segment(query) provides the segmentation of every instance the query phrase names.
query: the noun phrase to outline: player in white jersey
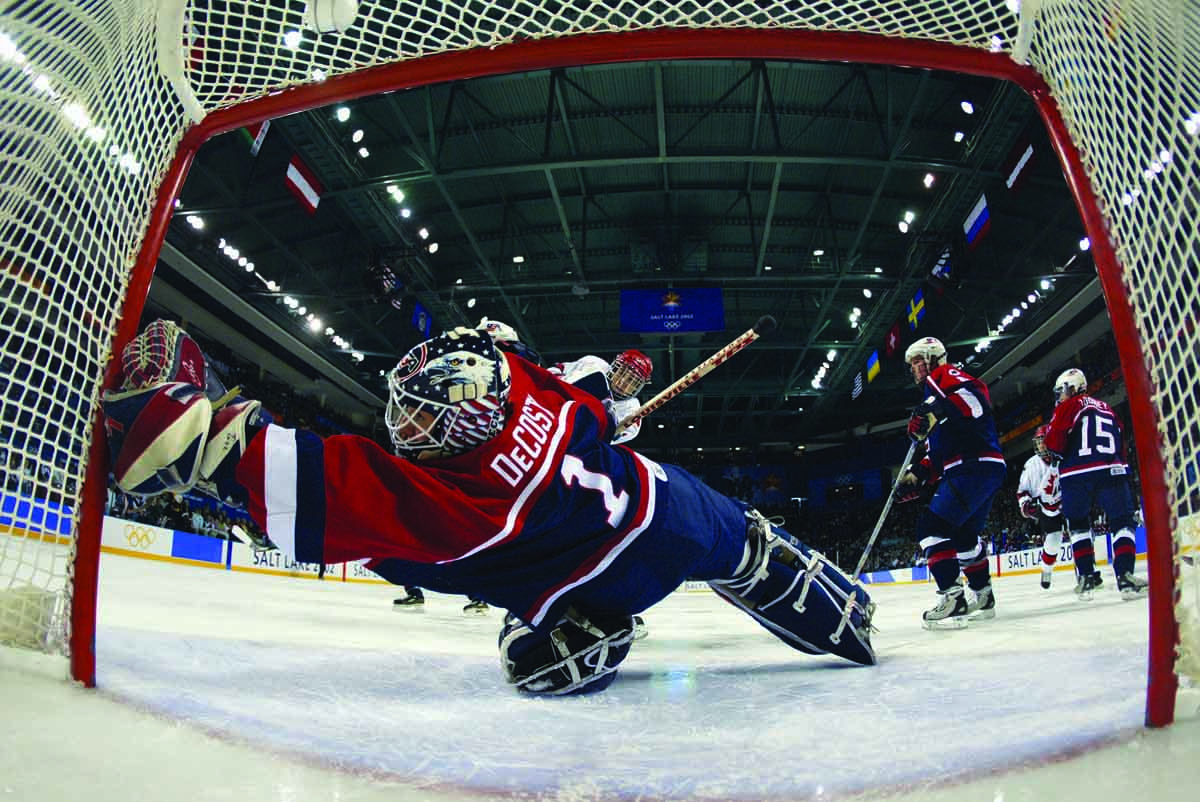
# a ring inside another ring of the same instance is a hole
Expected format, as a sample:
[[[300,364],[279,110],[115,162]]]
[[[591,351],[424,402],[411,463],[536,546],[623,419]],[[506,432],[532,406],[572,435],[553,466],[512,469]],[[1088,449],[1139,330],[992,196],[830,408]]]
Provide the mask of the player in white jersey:
[[[1038,426],[1034,436],[1035,454],[1026,461],[1020,477],[1017,493],[1017,500],[1021,513],[1024,517],[1038,522],[1044,536],[1041,571],[1041,585],[1043,589],[1050,589],[1053,570],[1062,541],[1064,522],[1061,513],[1061,491],[1059,485],[1058,469],[1044,444],[1047,426]]]
[[[618,355],[611,364],[598,356],[588,355],[572,362],[559,363],[549,368],[550,372],[568,383],[582,387],[600,398],[613,421],[618,424],[641,407],[637,395],[651,379],[653,364],[649,357],[637,350],[629,349]],[[625,443],[635,438],[640,431],[641,418],[619,432],[613,438],[613,443]],[[598,380],[602,375],[605,381],[603,387]]]

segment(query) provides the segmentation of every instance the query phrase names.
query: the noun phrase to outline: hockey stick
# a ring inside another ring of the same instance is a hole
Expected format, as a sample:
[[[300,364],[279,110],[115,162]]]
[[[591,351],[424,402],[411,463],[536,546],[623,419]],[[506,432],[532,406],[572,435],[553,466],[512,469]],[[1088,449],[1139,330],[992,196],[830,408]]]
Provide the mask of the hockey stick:
[[[857,584],[861,573],[895,499],[901,480],[911,465],[917,449],[918,443],[913,440],[875,526],[870,536],[854,572],[851,576],[851,581]],[[830,639],[835,644],[839,642],[841,634],[848,622],[856,598],[851,594],[842,615],[838,626]]]
[[[634,423],[662,406],[718,366],[763,335],[772,332],[777,326],[776,320],[770,315],[764,315],[749,329],[656,395],[620,422],[614,435],[619,434]]]

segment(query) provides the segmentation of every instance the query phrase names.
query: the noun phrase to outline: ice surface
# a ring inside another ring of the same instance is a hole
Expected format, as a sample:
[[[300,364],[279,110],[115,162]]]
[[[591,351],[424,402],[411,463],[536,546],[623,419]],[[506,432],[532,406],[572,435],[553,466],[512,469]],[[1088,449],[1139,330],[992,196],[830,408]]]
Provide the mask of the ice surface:
[[[0,659],[0,704],[6,724],[0,739],[0,799],[359,800],[811,799],[908,794],[914,798],[1029,799],[1192,799],[1200,777],[1200,723],[1189,722],[1165,732],[1142,732],[1146,658],[1147,602],[1121,602],[1110,579],[1091,604],[1075,601],[1070,575],[1060,572],[1047,593],[1031,575],[996,580],[998,619],[956,632],[926,632],[919,627],[920,611],[934,601],[929,585],[876,588],[879,666],[871,669],[793,652],[710,593],[677,594],[645,614],[651,637],[636,644],[611,690],[589,698],[535,699],[520,698],[502,681],[495,647],[501,614],[463,616],[462,599],[430,594],[424,608],[393,610],[391,587],[272,578],[107,556],[102,560],[97,693],[77,689],[35,671],[35,659],[7,652]]]

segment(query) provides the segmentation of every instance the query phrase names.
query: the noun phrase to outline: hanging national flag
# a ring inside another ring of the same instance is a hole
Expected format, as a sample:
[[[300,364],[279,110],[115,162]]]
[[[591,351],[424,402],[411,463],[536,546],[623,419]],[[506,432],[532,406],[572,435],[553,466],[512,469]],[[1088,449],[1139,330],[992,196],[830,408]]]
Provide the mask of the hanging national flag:
[[[1006,160],[1002,168],[1005,176],[1005,184],[1011,190],[1018,190],[1028,174],[1027,169],[1034,160],[1034,150],[1031,141],[1027,138],[1022,138]]]
[[[951,278],[952,270],[951,258],[951,250],[947,246],[931,270],[931,275],[948,282]]]
[[[867,376],[868,382],[874,381],[874,379],[880,374],[880,366],[879,355],[877,351],[874,351],[870,356],[867,363]]]
[[[889,331],[885,339],[884,354],[886,358],[892,358],[897,354],[900,342],[900,322],[896,321]]]
[[[981,196],[963,224],[963,230],[967,240],[968,248],[973,249],[986,233],[990,226],[990,217],[985,194]]]
[[[916,330],[925,313],[925,304],[922,291],[918,289],[915,295],[909,304],[907,317],[911,329]]]
[[[260,123],[246,127],[241,129],[243,136],[250,142],[250,150],[251,156],[256,156],[260,149],[270,125],[270,120],[265,120]]]
[[[432,328],[432,317],[418,300],[414,305],[411,321],[412,326],[425,337],[429,338]]]
[[[853,400],[857,399],[862,393],[864,384],[863,381],[863,375],[860,371],[855,377],[851,396]]]
[[[289,163],[285,178],[285,184],[310,215],[315,213],[323,191],[323,187],[309,168],[300,160],[299,156],[294,155]]]

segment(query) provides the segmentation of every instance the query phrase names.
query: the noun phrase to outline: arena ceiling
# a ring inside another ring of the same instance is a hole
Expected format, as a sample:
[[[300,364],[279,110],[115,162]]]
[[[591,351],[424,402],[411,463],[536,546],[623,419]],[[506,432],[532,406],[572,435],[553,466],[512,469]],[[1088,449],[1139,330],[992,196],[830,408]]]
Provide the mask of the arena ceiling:
[[[434,330],[494,318],[511,324],[549,363],[638,347],[655,361],[654,392],[665,387],[768,313],[780,326],[655,414],[638,441],[650,449],[829,443],[905,417],[916,399],[901,353],[917,336],[934,335],[946,342],[952,358],[983,374],[1052,320],[1095,276],[1078,213],[1030,98],[1013,85],[982,78],[900,67],[726,60],[592,66],[458,81],[353,101],[344,121],[335,106],[272,120],[255,156],[244,131],[217,137],[200,149],[167,238],[176,260],[160,262],[157,278],[218,318],[231,314],[209,282],[244,301],[238,316],[269,319],[302,347],[271,346],[273,358],[311,376],[296,351],[308,349],[364,393],[353,393],[367,410],[387,395],[381,373],[421,337],[412,322],[418,304],[432,316]],[[718,288],[723,300],[724,330],[699,333],[637,333],[621,330],[621,291]],[[297,156],[321,187],[319,205],[310,215],[284,181]],[[963,228],[983,195],[991,225],[971,248]],[[302,306],[349,345],[305,327]],[[908,319],[920,291],[924,310],[914,331]],[[1012,169],[1031,146],[1032,154],[1010,188]],[[899,333],[898,355],[886,356],[890,333]],[[879,373],[868,382],[871,355],[878,354]],[[948,278],[932,275],[939,262],[949,262]]]

